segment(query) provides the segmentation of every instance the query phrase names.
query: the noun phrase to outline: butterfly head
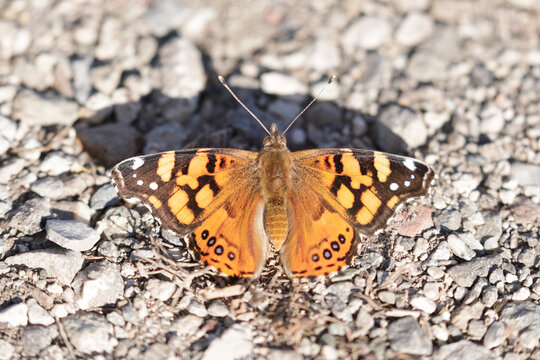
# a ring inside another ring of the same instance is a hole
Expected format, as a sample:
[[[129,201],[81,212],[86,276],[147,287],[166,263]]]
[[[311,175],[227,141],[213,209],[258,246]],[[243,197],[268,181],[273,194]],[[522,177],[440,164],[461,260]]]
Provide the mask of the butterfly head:
[[[265,138],[263,142],[264,148],[267,149],[280,150],[285,149],[287,148],[286,144],[286,140],[284,136],[280,133],[276,124],[275,123],[271,125],[270,130],[270,135]]]

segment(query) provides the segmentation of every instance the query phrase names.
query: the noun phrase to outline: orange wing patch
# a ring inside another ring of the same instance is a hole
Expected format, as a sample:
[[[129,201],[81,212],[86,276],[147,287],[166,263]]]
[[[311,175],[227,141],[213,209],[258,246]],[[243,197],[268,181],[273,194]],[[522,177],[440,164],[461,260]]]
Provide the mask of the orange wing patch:
[[[302,188],[295,195],[289,197],[290,207],[289,212],[292,222],[289,235],[281,250],[281,258],[285,269],[289,276],[298,276],[302,277],[324,275],[340,270],[348,264],[356,249],[356,234],[354,228],[338,213],[331,210],[318,195],[306,188]]]
[[[160,178],[162,182],[166,182],[170,181],[175,163],[175,155],[173,151],[171,151],[162,154],[159,159],[158,162],[156,173]]]
[[[248,191],[243,190],[241,194],[234,194],[222,207],[217,210],[196,228],[189,243],[189,248],[195,258],[215,268],[228,276],[241,277],[256,277],[264,265],[268,248],[268,241],[264,232],[262,221],[263,207],[264,203],[261,195],[254,190]]]
[[[374,166],[377,171],[377,176],[379,181],[382,183],[386,182],[388,176],[391,173],[390,164],[389,158],[385,155],[381,153],[375,151],[374,156]]]

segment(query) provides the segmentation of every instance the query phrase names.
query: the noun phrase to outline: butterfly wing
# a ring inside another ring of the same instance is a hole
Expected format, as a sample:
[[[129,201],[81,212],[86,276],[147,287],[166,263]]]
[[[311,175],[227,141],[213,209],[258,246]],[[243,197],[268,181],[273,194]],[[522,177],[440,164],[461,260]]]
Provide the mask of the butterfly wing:
[[[243,188],[227,199],[223,206],[218,209],[198,226],[193,233],[188,246],[196,259],[214,267],[228,276],[243,277],[257,277],[265,263],[269,243],[263,225],[263,216],[264,202],[261,194],[256,185],[251,185]]]
[[[434,171],[424,163],[416,159],[367,150],[345,149],[302,150],[293,154],[302,177],[338,212],[357,228],[361,233],[370,234],[384,227],[399,205],[409,199],[426,195],[434,177]]]
[[[257,272],[264,260],[264,232],[260,232],[256,226],[258,217],[262,217],[262,201],[257,181],[256,166],[257,153],[232,149],[189,149],[135,157],[122,161],[111,170],[111,175],[120,196],[124,198],[136,198],[149,207],[165,228],[171,229],[182,236],[193,233],[189,246],[196,258],[206,262],[229,275],[248,276]]]
[[[353,226],[320,195],[304,182],[300,181],[295,188],[289,194],[287,201],[288,205],[289,231],[288,236],[281,249],[281,261],[288,275],[300,277],[324,275],[340,270],[349,263],[357,243],[357,235]]]
[[[415,159],[365,150],[337,149],[323,149],[302,151],[293,153],[295,161],[293,169],[295,185],[288,198],[288,215],[292,225],[289,229],[289,235],[282,248],[282,261],[288,273],[295,276],[317,276],[340,270],[343,266],[347,265],[355,251],[357,239],[356,231],[365,234],[370,234],[383,227],[399,205],[408,199],[425,195],[435,174],[427,165]]]

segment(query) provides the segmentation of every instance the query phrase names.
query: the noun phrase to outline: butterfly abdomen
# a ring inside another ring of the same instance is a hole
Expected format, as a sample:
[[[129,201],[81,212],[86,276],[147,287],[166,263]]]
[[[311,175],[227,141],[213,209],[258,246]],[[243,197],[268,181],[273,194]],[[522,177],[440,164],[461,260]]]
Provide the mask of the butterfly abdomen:
[[[289,226],[285,201],[283,198],[276,197],[274,198],[270,198],[266,200],[264,214],[264,226],[266,234],[273,244],[275,249],[279,250],[287,237]]]

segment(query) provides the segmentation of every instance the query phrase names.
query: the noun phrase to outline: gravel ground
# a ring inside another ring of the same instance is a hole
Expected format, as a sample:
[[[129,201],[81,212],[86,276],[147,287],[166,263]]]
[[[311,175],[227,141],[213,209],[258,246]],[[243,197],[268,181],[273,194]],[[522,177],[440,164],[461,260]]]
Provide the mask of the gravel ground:
[[[413,359],[540,359],[540,243],[540,1],[508,0],[268,1],[108,1],[98,0],[60,1],[0,0],[0,359],[42,358],[215,359]],[[412,155],[428,162],[439,174],[430,196],[404,207],[384,233],[363,240],[351,268],[330,278],[289,280],[273,258],[259,280],[249,281],[223,278],[191,260],[181,239],[160,227],[144,207],[129,205],[117,198],[106,171],[125,157],[169,149],[206,146],[259,150],[264,132],[219,84],[215,75],[222,74],[247,106],[267,123],[275,121],[282,129],[334,73],[339,77],[288,133],[290,149],[341,147],[369,148]]]

